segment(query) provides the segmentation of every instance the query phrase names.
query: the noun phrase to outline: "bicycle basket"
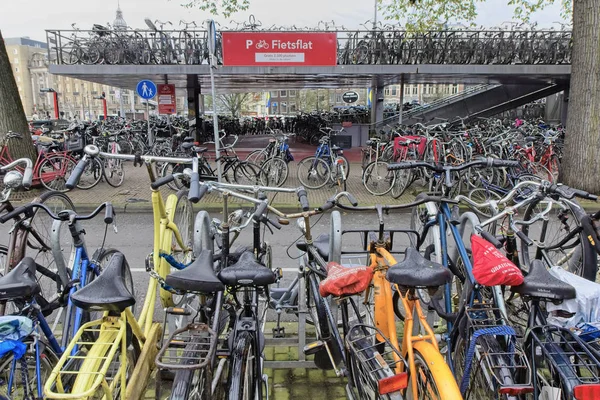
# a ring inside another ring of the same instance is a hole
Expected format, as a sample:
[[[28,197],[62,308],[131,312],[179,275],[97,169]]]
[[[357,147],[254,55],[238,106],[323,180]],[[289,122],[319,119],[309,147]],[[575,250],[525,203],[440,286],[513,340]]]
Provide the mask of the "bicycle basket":
[[[65,149],[66,150],[72,152],[82,151],[85,145],[84,137],[77,133],[75,133],[68,136],[67,137],[64,145]]]

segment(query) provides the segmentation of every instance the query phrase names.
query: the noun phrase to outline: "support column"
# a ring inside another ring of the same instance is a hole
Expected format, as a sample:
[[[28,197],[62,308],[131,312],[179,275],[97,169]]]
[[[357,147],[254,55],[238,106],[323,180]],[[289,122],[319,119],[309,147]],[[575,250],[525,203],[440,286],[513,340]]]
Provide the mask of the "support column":
[[[403,121],[403,113],[404,93],[404,76],[401,77],[401,78],[399,91],[400,89],[399,98],[399,117],[398,122],[401,126],[402,125]]]
[[[563,92],[562,104],[561,111],[561,123],[563,127],[566,127],[567,122],[568,110],[568,106],[570,91],[571,90],[567,89]]]
[[[188,121],[195,120],[194,139],[196,141],[198,141],[200,137],[201,120],[200,117],[200,106],[199,102],[200,88],[198,81],[198,77],[195,75],[188,75],[187,80],[187,90],[188,112]]]

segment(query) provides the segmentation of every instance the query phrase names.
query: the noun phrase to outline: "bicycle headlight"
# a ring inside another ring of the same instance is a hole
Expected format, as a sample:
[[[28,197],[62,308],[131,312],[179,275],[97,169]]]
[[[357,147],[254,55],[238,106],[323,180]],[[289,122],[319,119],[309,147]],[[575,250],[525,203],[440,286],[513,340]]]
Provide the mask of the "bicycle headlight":
[[[7,172],[5,176],[4,177],[3,182],[6,187],[11,189],[15,189],[21,186],[22,184],[23,179],[23,175],[18,171],[13,170],[8,172]]]

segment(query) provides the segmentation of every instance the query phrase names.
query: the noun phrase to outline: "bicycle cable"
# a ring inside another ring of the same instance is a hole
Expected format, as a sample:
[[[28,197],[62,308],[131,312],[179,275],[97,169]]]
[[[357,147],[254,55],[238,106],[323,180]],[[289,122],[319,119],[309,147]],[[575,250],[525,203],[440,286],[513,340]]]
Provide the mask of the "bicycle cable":
[[[293,241],[292,242],[286,249],[286,253],[290,259],[295,260],[299,259],[304,255],[302,254],[301,254],[297,256],[291,256],[289,252],[290,248],[299,241],[303,236],[304,238],[304,234],[301,234],[298,238]],[[311,231],[314,226],[319,223],[319,222],[325,214],[323,212],[319,217],[311,226]]]

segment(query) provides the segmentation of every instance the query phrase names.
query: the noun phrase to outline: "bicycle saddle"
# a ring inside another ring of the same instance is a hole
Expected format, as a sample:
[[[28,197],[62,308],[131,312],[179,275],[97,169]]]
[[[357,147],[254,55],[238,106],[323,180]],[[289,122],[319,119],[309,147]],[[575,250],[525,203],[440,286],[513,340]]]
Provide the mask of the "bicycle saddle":
[[[209,250],[203,250],[192,264],[181,270],[176,271],[166,276],[166,284],[176,289],[191,292],[211,293],[224,290],[224,285],[218,278],[214,271],[213,256],[213,252]]]
[[[557,300],[566,300],[576,298],[576,289],[572,286],[551,275],[547,269],[543,261],[539,260],[533,260],[530,267],[529,274],[525,276],[524,281],[521,285],[511,287],[512,291],[521,295],[540,299]]]
[[[387,272],[387,280],[404,287],[413,288],[438,287],[448,283],[452,278],[451,272],[440,264],[425,259],[415,248],[409,247],[406,251],[405,260],[390,267]]]
[[[88,285],[77,291],[70,297],[74,305],[87,311],[115,311],[121,313],[127,308],[135,304],[136,300],[125,285],[125,272],[126,259],[122,253],[116,252],[111,258],[108,264],[101,274],[97,277]]]
[[[253,286],[266,286],[273,283],[277,280],[275,273],[265,266],[257,262],[252,252],[247,251],[242,254],[237,262],[232,265],[222,269],[219,275],[221,282],[228,286],[238,286],[242,285]]]
[[[0,278],[0,300],[10,300],[26,298],[31,298],[40,292],[40,287],[36,280],[36,262],[30,257],[25,257],[7,274]]]
[[[202,153],[206,152],[209,149],[205,147],[194,146],[192,149],[192,151],[199,154]]]
[[[341,150],[342,148],[336,145],[332,145],[331,148],[332,152],[333,151]]]
[[[329,261],[329,244],[330,238],[329,234],[320,234],[317,238],[313,240],[313,244],[316,248],[319,254],[325,261]],[[296,244],[296,246],[300,251],[307,252],[307,243],[303,240],[299,240]]]
[[[181,144],[181,148],[184,150],[188,150],[194,147],[195,146],[194,143],[190,142],[185,142]]]

